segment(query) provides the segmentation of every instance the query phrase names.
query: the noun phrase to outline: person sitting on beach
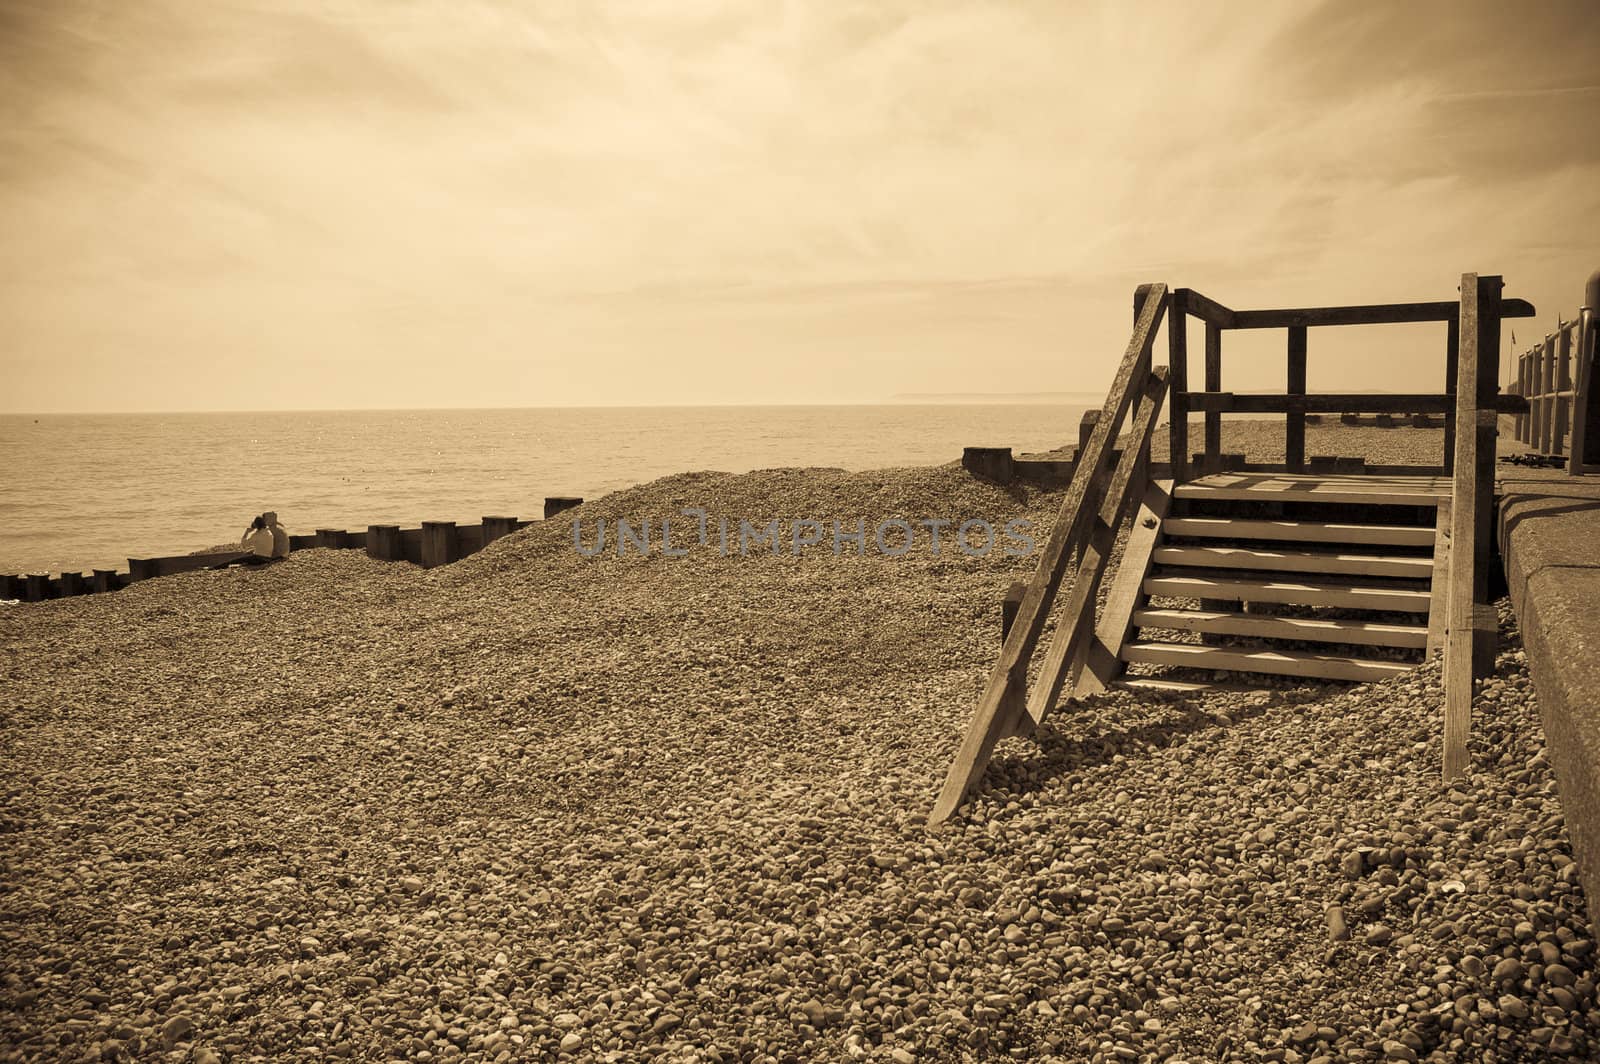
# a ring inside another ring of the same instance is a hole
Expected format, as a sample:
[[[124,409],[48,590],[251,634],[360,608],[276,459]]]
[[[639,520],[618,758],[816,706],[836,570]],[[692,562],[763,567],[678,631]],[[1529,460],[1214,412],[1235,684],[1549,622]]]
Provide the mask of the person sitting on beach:
[[[249,556],[241,560],[246,564],[260,564],[272,560],[274,548],[274,537],[263,516],[257,516],[241,539],[241,546],[250,552]]]
[[[286,558],[290,552],[290,540],[289,535],[284,527],[278,523],[276,512],[269,511],[263,514],[262,518],[272,538],[272,545],[271,557],[275,559]]]

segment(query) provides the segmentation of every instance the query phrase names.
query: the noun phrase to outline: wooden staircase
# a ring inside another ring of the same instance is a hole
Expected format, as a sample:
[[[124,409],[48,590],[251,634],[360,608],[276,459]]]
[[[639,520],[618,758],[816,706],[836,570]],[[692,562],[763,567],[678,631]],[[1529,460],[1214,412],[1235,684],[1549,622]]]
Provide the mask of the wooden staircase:
[[[1443,617],[1433,617],[1433,584],[1449,538],[1440,536],[1438,513],[1448,513],[1448,483],[1439,478],[1221,474],[1179,485],[1172,494],[1171,512],[1146,538],[1147,556],[1123,556],[1137,571],[1118,575],[1130,602],[1125,629],[1100,633],[1103,654],[1117,661],[1099,674],[1126,688],[1197,690],[1259,686],[1266,676],[1354,682],[1386,679],[1414,668],[1439,641]],[[1092,674],[1086,673],[1079,694],[1099,686]]]

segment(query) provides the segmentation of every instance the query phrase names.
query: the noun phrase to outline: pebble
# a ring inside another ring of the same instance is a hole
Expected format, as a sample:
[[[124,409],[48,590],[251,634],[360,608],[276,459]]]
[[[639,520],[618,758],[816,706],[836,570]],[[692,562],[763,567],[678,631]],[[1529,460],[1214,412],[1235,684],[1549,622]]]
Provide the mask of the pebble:
[[[930,829],[925,816],[996,653],[1000,594],[1029,567],[1015,559],[799,557],[581,558],[559,521],[532,525],[458,564],[426,572],[374,562],[355,551],[306,551],[262,572],[193,574],[1,615],[5,948],[0,961],[0,1060],[162,1057],[167,1023],[191,1023],[169,1052],[204,1059],[588,1060],[1235,1060],[1518,1059],[1522,1049],[1589,1060],[1598,1048],[1595,955],[1526,665],[1510,614],[1495,677],[1473,706],[1472,772],[1449,786],[1438,779],[1441,697],[1437,664],[1369,688],[1279,686],[1269,693],[1145,698],[1114,690],[1056,711],[1040,738],[1005,740],[980,788],[952,823]],[[702,500],[727,512],[972,513],[1049,522],[1061,493],[1006,494],[953,468],[861,473],[776,471],[675,477],[584,504],[589,517],[673,510]],[[244,639],[272,645],[271,655],[240,655]]]

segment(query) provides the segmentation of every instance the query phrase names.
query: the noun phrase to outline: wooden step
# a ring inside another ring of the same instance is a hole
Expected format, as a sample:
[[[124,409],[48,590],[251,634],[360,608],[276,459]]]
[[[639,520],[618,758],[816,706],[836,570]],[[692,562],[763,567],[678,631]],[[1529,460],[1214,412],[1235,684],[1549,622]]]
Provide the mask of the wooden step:
[[[1410,478],[1386,480],[1374,477],[1354,477],[1278,476],[1270,474],[1218,474],[1180,485],[1173,491],[1176,499],[1219,501],[1305,502],[1352,504],[1436,506],[1441,495],[1440,490],[1431,484],[1418,483]]]
[[[1435,529],[1431,527],[1329,523],[1293,521],[1240,519],[1214,517],[1167,518],[1163,526],[1166,535],[1202,538],[1250,539],[1368,545],[1433,547],[1435,540]]]
[[[1428,631],[1427,625],[1402,625],[1350,620],[1312,619],[1211,611],[1156,609],[1136,610],[1133,619],[1134,626],[1261,638],[1297,640],[1408,648],[1426,648]]]
[[[1385,556],[1353,554],[1336,554],[1308,551],[1277,550],[1221,546],[1166,546],[1154,550],[1153,559],[1156,564],[1306,573],[1328,573],[1349,575],[1430,579],[1434,560],[1430,557]]]
[[[1126,662],[1175,666],[1208,670],[1221,670],[1358,682],[1381,680],[1404,674],[1414,669],[1413,664],[1298,651],[1248,651],[1205,645],[1152,642],[1136,642],[1125,645],[1120,658]]]
[[[1429,591],[1387,587],[1352,585],[1323,581],[1303,583],[1214,576],[1162,575],[1147,576],[1143,585],[1145,594],[1189,599],[1270,602],[1314,606],[1422,613],[1429,613]]]
[[[1169,692],[1210,693],[1242,693],[1262,690],[1259,686],[1254,687],[1239,683],[1182,681],[1148,676],[1125,676],[1111,683],[1113,688],[1136,690],[1149,690]]]

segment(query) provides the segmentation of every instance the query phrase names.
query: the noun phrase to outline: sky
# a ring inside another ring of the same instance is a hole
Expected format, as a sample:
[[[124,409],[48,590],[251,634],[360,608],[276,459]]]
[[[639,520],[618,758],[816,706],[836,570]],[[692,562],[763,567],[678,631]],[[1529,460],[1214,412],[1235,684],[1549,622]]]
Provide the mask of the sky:
[[[900,392],[1103,391],[1128,337],[1133,287],[1149,280],[1195,288],[1236,309],[1453,298],[1462,272],[1499,273],[1540,315],[1512,326],[1522,349],[1577,310],[1587,274],[1600,267],[1600,15],[1591,3],[1339,0],[1220,3],[710,0],[0,0],[0,411],[25,412],[838,402],[878,401]],[[1442,325],[1313,331],[1311,390],[1439,391],[1444,373]],[[1223,384],[1236,391],[1283,388],[1283,333],[1228,334]]]

